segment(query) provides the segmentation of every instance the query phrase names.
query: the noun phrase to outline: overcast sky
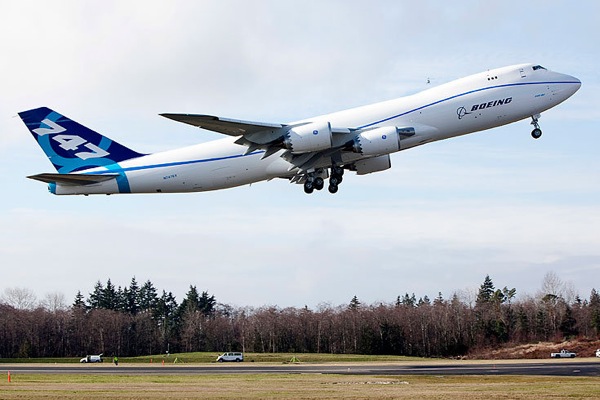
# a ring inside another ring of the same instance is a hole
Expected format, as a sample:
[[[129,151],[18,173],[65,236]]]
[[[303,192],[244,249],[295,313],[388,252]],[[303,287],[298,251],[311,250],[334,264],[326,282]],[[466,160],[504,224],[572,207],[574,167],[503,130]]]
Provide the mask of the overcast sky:
[[[0,1],[0,295],[5,288],[30,288],[41,298],[48,292],[62,292],[70,303],[79,289],[86,297],[97,280],[127,287],[132,277],[174,293],[180,302],[190,284],[215,295],[219,302],[240,305],[316,306],[321,303],[345,304],[355,295],[364,303],[391,302],[406,292],[420,296],[475,291],[488,273],[497,287],[516,287],[519,294],[536,294],[546,273],[552,271],[587,298],[592,288],[600,289],[600,96],[599,1],[505,1],[501,2],[383,1]],[[300,186],[281,180],[215,192],[185,194],[60,197],[49,194],[44,184],[24,178],[28,175],[54,170],[16,113],[45,105],[140,152],[153,152],[218,139],[219,135],[162,118],[158,113],[201,113],[266,122],[286,122],[407,95],[438,84],[492,68],[530,61],[578,77],[584,85],[570,100],[543,114],[540,123],[545,135],[538,141],[531,139],[529,121],[423,146],[392,155],[392,170],[360,177],[347,175],[336,196],[324,191],[307,196]]]

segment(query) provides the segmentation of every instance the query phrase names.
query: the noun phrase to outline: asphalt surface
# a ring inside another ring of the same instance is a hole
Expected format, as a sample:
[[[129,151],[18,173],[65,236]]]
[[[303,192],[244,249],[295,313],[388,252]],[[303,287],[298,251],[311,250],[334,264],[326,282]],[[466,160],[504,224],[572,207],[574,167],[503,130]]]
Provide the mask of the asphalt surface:
[[[170,375],[235,374],[316,374],[371,375],[452,375],[534,375],[557,376],[600,376],[600,361],[567,362],[566,360],[556,360],[558,361],[485,363],[426,363],[405,365],[392,363],[380,364],[359,363],[353,364],[283,364],[279,365],[269,364],[246,364],[190,365],[155,364],[151,366],[136,364],[123,364],[116,366],[109,364],[76,365],[70,364],[0,364],[0,373],[5,374],[9,371],[13,373],[59,374],[134,374]]]

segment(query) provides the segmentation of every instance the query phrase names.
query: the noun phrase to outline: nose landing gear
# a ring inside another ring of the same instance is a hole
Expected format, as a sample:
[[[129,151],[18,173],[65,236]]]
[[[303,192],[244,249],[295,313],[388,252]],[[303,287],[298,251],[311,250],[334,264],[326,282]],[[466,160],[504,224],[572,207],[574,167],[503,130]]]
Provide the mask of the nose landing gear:
[[[532,130],[531,135],[534,139],[539,139],[542,135],[542,131],[538,123],[538,120],[540,116],[539,114],[538,114],[531,116],[532,120],[531,125],[533,125],[534,129]]]

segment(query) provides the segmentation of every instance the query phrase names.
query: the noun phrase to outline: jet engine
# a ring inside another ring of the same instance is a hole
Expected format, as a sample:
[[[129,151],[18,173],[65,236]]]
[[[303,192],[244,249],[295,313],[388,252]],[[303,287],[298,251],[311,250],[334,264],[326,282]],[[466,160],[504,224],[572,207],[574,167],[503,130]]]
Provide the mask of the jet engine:
[[[330,122],[316,122],[295,127],[289,130],[284,137],[284,146],[294,154],[298,154],[319,151],[331,148],[332,146],[332,132]]]
[[[374,129],[362,132],[355,138],[352,144],[352,151],[366,156],[386,154],[392,153],[400,150],[400,136],[397,128],[393,126],[388,126]]]

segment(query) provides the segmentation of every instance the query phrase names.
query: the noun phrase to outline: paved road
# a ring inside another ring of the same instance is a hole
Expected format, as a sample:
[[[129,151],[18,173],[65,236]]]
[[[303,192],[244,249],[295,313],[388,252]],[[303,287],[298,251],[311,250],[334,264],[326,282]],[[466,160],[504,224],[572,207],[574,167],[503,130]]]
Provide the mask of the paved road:
[[[371,364],[367,363],[359,364],[306,364],[278,365],[268,364],[182,365],[158,365],[123,364],[117,367],[110,364],[98,365],[48,364],[0,364],[0,373],[4,374],[8,371],[16,373],[98,374],[153,374],[158,375],[181,374],[294,374],[311,373],[334,374],[363,375],[539,375],[562,376],[600,376],[600,362],[589,361],[575,362],[565,362],[566,360],[544,362],[510,363],[486,364],[452,363],[392,364]]]

